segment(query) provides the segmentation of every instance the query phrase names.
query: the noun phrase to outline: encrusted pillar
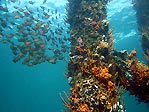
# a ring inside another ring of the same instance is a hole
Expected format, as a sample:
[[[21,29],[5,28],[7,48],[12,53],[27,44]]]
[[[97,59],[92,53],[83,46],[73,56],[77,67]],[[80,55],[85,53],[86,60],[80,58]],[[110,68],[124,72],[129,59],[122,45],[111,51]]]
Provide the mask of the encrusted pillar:
[[[118,89],[116,79],[118,74],[116,66],[111,56],[111,53],[113,49],[113,42],[114,42],[111,29],[109,29],[109,22],[107,19],[106,5],[109,0],[68,0],[67,8],[67,16],[66,20],[70,25],[70,31],[71,35],[70,39],[72,45],[70,55],[69,53],[70,60],[68,64],[68,74],[65,74],[68,79],[71,86],[70,90],[72,94],[68,95],[65,93],[67,100],[63,98],[62,99],[65,105],[69,111],[74,112],[99,112],[125,111],[123,101],[120,100],[120,95],[122,90]]]

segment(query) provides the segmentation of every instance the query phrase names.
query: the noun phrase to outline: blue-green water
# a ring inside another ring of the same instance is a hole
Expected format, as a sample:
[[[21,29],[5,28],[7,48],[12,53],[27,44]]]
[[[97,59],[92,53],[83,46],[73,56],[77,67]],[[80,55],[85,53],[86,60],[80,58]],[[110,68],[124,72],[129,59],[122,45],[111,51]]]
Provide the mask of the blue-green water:
[[[1,57],[0,66],[0,112],[60,112],[60,110],[64,108],[59,95],[60,92],[67,91],[69,90],[69,88],[67,80],[63,75],[67,68],[67,64],[66,63],[62,61],[58,63],[55,65],[53,65],[49,63],[45,63],[32,67],[28,67],[19,63],[13,63],[12,60],[12,55],[10,51],[9,50],[8,46],[1,44],[0,45],[0,52],[1,50],[0,59]]]
[[[19,63],[12,63],[12,55],[10,50],[8,46],[4,44],[0,43],[0,112],[60,112],[64,107],[60,98],[59,93],[62,93],[64,91],[69,92],[69,87],[67,79],[63,75],[67,68],[67,63],[64,61],[59,61],[57,64],[53,65],[49,63],[45,63],[32,67],[28,67]],[[115,48],[119,50],[127,49],[129,52],[136,47],[138,57],[140,60],[144,60],[143,57],[138,29],[137,23],[136,22],[135,11],[134,11],[130,0],[113,0],[108,6],[108,15],[115,40]],[[124,96],[125,100],[126,108],[127,112],[148,112],[149,108],[146,104],[138,104],[138,103],[133,96],[129,96],[127,92]],[[66,2],[63,0],[48,0],[55,4],[54,8],[58,7],[60,9],[65,7],[61,7]],[[50,8],[53,6],[49,4]]]

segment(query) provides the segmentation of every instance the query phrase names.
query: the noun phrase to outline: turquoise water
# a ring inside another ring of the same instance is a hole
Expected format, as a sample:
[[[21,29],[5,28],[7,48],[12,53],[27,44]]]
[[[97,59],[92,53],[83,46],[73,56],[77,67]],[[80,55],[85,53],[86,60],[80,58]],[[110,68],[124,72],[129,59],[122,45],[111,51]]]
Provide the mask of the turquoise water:
[[[34,67],[27,67],[19,63],[13,63],[12,60],[11,54],[8,47],[4,45],[0,45],[1,50],[0,59],[1,57],[0,66],[0,112],[60,112],[60,110],[64,108],[64,107],[60,99],[59,93],[64,91],[68,91],[69,90],[69,86],[68,85],[67,80],[63,75],[67,68],[66,63],[61,61],[55,65],[53,65],[49,63],[45,63],[38,65]]]
[[[57,64],[53,65],[49,63],[45,63],[32,67],[28,67],[19,63],[12,63],[12,55],[10,50],[8,46],[1,43],[0,44],[0,100],[0,112],[60,112],[64,107],[60,98],[59,93],[62,93],[64,91],[69,92],[69,87],[67,79],[63,75],[67,70],[67,63],[64,61],[59,61]],[[134,11],[130,0],[113,0],[108,6],[108,19],[110,20],[111,26],[115,40],[115,48],[118,50],[122,50],[126,49],[130,52],[132,49],[136,48],[138,58],[143,62],[143,52],[141,46],[137,23],[136,22],[135,11]],[[138,104],[138,103],[133,96],[129,96],[127,92],[124,96],[125,100],[126,108],[127,112],[148,112],[149,108],[145,103]],[[48,0],[52,2],[48,6],[55,8],[64,9],[63,5],[67,2],[63,0]]]
[[[63,75],[67,68],[67,64],[66,63],[61,61],[55,65],[53,65],[49,63],[45,63],[32,67],[26,67],[26,66],[19,63],[13,63],[12,60],[11,54],[8,47],[5,45],[0,44],[0,52],[1,50],[0,59],[1,57],[0,66],[0,112],[60,112],[60,110],[64,108],[60,98],[59,93],[64,91],[68,92],[69,88],[67,80]]]

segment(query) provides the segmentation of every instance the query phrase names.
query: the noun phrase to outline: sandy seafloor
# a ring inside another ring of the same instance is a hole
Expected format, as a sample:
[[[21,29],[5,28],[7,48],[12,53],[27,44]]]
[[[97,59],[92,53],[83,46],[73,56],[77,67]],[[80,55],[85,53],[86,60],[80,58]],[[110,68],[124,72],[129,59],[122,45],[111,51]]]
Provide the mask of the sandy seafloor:
[[[65,61],[61,61],[54,65],[48,63],[44,63],[33,67],[28,67],[19,63],[12,63],[12,54],[7,45],[0,43],[0,112],[60,112],[60,110],[64,108],[59,96],[59,93],[62,93],[64,91],[69,92],[69,87],[67,79],[63,75],[67,69],[67,65]],[[118,50],[122,50],[126,49],[130,52],[132,49],[136,48],[139,60],[143,61],[143,58],[140,40],[135,12],[130,1],[132,0],[113,0],[108,6],[108,18],[110,21],[110,25],[113,30],[113,34],[115,39],[115,48]],[[142,103],[140,104],[136,101],[134,96],[129,96],[129,92],[124,95],[124,99],[126,106],[127,112],[148,112],[149,108],[147,105]],[[53,7],[63,8],[63,5],[67,2],[64,0],[48,0],[56,5]]]

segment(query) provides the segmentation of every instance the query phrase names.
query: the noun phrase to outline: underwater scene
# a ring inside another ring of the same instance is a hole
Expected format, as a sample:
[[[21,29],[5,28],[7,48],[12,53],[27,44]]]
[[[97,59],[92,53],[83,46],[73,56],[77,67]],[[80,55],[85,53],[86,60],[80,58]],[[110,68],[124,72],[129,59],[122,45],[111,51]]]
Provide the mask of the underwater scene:
[[[0,112],[149,112],[149,0],[0,0]]]

